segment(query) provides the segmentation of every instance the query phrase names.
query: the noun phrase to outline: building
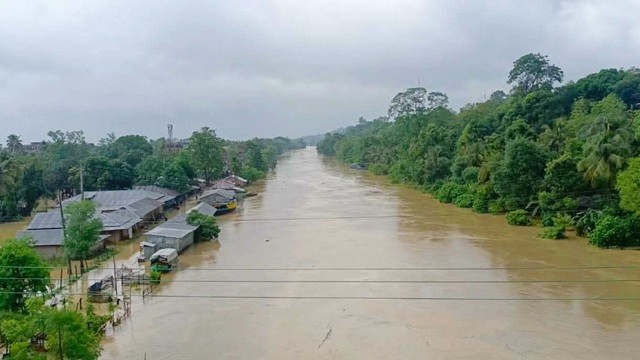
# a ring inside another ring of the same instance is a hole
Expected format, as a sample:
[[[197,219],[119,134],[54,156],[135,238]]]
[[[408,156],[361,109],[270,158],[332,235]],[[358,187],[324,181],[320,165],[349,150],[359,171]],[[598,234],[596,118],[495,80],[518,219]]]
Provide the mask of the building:
[[[200,197],[200,201],[207,204],[215,207],[216,205],[226,204],[235,199],[235,191],[231,190],[217,189],[211,189],[204,192]]]
[[[143,220],[133,212],[127,209],[117,209],[110,211],[96,211],[94,216],[102,221],[103,225],[103,229],[102,233],[108,241],[116,242],[132,238],[134,233],[137,231]],[[42,213],[36,213],[26,229],[28,231],[54,230],[52,229],[62,230],[62,223],[59,211],[56,210]]]
[[[224,180],[233,184],[238,187],[244,188],[245,187],[249,184],[248,180],[243,178],[236,175],[231,175],[224,178]]]
[[[164,206],[164,210],[167,210],[171,208],[177,207],[186,201],[187,194],[182,194],[177,191],[153,185],[135,185],[132,190],[142,190],[160,194],[164,195],[162,197],[155,200],[162,202]]]
[[[167,248],[173,248],[179,253],[180,253],[189,246],[194,243],[194,233],[198,226],[189,225],[186,220],[188,214],[179,214],[153,229],[145,233],[147,238],[146,242],[155,245],[155,251]]]
[[[44,141],[39,141],[41,142],[31,142],[28,144],[23,145],[23,150],[28,154],[34,154],[42,152],[47,145],[48,144]]]
[[[155,221],[162,217],[164,204],[162,201],[165,195],[155,192],[143,190],[114,190],[112,191],[89,191],[85,192],[84,196],[86,200],[90,200],[96,204],[97,209],[101,212],[105,212],[121,209],[126,209],[132,212],[143,220],[143,226],[150,222]],[[62,202],[64,206],[80,200],[82,195],[77,195]]]
[[[56,228],[52,229],[29,229],[17,232],[16,237],[32,240],[34,248],[39,255],[45,259],[60,258],[64,257],[64,252],[63,248],[64,240],[64,235],[61,228]],[[90,249],[96,253],[105,249],[105,241],[108,237],[108,235],[101,235],[96,244]]]
[[[218,210],[214,207],[208,204],[204,203],[201,203],[186,211],[187,214],[193,211],[196,211],[204,215],[212,216],[216,216],[215,215]]]
[[[244,188],[236,186],[235,184],[223,179],[224,180],[219,180],[213,183],[211,187],[213,189],[233,190],[236,194],[242,194],[246,192]]]

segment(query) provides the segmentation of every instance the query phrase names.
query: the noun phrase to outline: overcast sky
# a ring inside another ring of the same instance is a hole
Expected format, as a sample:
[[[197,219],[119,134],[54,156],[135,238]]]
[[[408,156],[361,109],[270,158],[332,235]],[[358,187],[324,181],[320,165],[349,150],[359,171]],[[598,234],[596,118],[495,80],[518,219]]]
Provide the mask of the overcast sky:
[[[313,1],[129,1],[0,1],[0,138],[16,132],[26,142],[45,139],[48,129],[83,130],[90,141],[96,141],[110,131],[120,135],[135,133],[155,138],[165,136],[167,123],[173,124],[176,137],[186,137],[203,125],[216,129],[221,137],[235,139],[316,134],[357,122],[359,115],[369,119],[385,114],[390,99],[398,92],[420,84],[430,91],[444,91],[449,95],[453,109],[481,99],[497,89],[507,89],[505,82],[513,61],[527,52],[542,52],[565,71],[565,80],[575,79],[603,68],[640,66],[640,0],[576,1],[541,0],[531,1],[421,1],[417,0]]]

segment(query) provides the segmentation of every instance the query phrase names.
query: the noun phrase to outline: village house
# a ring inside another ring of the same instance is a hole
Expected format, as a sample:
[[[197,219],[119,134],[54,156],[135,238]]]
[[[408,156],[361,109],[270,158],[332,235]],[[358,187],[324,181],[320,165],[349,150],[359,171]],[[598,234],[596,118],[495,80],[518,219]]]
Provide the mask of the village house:
[[[163,203],[164,209],[165,211],[169,209],[177,207],[186,201],[187,194],[183,194],[177,191],[153,185],[135,185],[132,190],[140,190],[157,193],[163,195],[162,197],[156,200]]]
[[[122,209],[127,209],[139,217],[143,221],[138,226],[144,226],[149,223],[162,218],[164,203],[161,201],[165,195],[155,192],[143,190],[114,190],[112,191],[97,191],[85,192],[84,196],[86,200],[89,200],[95,203],[97,208],[101,212],[107,212]],[[73,202],[80,201],[82,195],[78,195],[63,201],[63,207]]]
[[[243,178],[236,175],[231,175],[224,178],[224,180],[233,184],[238,187],[243,188],[247,186],[249,182],[248,180]]]
[[[194,233],[198,226],[189,225],[186,220],[188,214],[179,214],[153,229],[145,233],[147,239],[146,242],[155,245],[155,252],[161,249],[170,248],[174,249],[179,253],[194,243]]]
[[[231,201],[235,199],[235,191],[231,190],[219,189],[211,189],[204,192],[200,197],[200,201],[207,204],[215,207],[216,205],[226,204]]]
[[[55,212],[50,212],[37,214],[25,230],[17,232],[16,237],[29,239],[33,242],[34,250],[44,258],[50,259],[53,258],[60,258],[64,256],[63,246],[64,242],[64,237],[60,214]],[[97,252],[105,249],[105,240],[110,236],[103,233],[91,250]]]

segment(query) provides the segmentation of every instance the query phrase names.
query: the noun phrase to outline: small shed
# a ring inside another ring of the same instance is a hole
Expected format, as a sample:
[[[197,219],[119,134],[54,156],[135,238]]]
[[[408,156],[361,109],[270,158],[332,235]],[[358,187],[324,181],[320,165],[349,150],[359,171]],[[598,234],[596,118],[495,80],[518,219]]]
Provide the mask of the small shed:
[[[224,204],[226,204],[235,198],[235,192],[232,190],[216,189],[212,189],[204,192],[200,198],[200,201],[209,205],[214,206]]]
[[[156,245],[156,251],[161,249],[172,248],[180,253],[194,242],[194,233],[197,228],[196,226],[189,225],[186,221],[187,214],[179,214],[155,228],[145,233],[148,242]]]

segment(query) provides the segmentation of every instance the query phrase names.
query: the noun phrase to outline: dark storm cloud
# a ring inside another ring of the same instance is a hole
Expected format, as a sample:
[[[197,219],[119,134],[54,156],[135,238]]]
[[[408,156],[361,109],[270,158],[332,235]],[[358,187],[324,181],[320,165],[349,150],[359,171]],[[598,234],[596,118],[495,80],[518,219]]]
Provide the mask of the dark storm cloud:
[[[210,126],[229,139],[281,135],[294,136],[322,132],[354,122],[360,115],[370,118],[384,114],[390,98],[402,89],[420,84],[430,90],[447,91],[455,108],[489,95],[494,90],[507,88],[504,81],[514,59],[527,52],[542,52],[565,71],[566,79],[574,79],[606,67],[637,66],[640,52],[640,24],[635,17],[640,11],[639,1],[392,1],[368,1],[255,1],[211,2],[179,1],[3,2],[0,14],[0,137],[16,132],[26,140],[42,139],[49,129],[83,129],[92,141],[113,130],[116,134],[141,133],[155,138],[164,135],[166,123],[173,123],[177,135],[184,136],[202,126]]]

